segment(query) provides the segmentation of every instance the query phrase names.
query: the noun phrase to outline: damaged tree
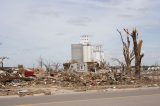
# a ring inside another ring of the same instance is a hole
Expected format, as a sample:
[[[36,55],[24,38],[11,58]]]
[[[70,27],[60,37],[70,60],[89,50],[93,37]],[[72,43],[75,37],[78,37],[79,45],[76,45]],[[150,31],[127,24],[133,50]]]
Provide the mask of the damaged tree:
[[[124,29],[124,31],[128,34],[126,35],[130,35],[132,38],[133,42],[133,46],[135,59],[135,75],[136,79],[140,79],[141,65],[141,61],[144,55],[142,52],[141,54],[142,44],[143,41],[138,39],[138,33],[136,29],[133,30],[132,33],[129,33],[128,29]]]
[[[43,63],[43,64],[46,69],[47,73],[53,71],[51,61],[47,61]]]
[[[44,63],[44,59],[40,56],[38,60],[38,64],[40,67],[41,69],[43,67]]]
[[[4,60],[9,59],[8,57],[2,56],[4,57],[0,57],[0,62],[2,70],[4,66]]]
[[[49,61],[45,61],[47,62],[43,62],[43,64],[46,69],[46,71],[52,73],[52,71],[59,71],[60,69],[61,63],[57,62]]]
[[[126,67],[124,63],[118,59],[116,58],[112,58],[112,61],[115,61],[121,66],[122,70],[122,74],[125,74],[125,67]]]
[[[56,62],[52,62],[51,64],[53,71],[59,71],[61,64],[62,63]]]
[[[118,31],[121,38],[121,39],[123,46],[123,55],[125,60],[126,66],[126,72],[125,73],[130,76],[131,76],[131,63],[134,58],[134,50],[130,50],[130,42],[129,33],[125,33],[127,34],[127,39],[126,43],[123,39],[122,34],[117,28],[117,32]],[[124,31],[126,32],[125,29]]]

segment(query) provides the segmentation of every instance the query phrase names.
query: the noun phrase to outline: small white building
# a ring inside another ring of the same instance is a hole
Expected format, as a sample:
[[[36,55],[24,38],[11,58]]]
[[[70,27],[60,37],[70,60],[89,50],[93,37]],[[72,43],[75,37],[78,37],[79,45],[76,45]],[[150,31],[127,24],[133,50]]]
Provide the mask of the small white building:
[[[74,63],[70,65],[69,69],[70,71],[83,72],[87,72],[88,70],[88,68],[87,63]]]

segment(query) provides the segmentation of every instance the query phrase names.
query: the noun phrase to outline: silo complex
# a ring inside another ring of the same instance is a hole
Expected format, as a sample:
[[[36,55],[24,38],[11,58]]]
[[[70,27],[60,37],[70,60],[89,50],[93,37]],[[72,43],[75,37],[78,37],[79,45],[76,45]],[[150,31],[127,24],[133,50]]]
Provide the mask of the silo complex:
[[[89,40],[87,35],[83,35],[82,37],[81,35],[80,42],[79,44],[73,44],[71,45],[71,49],[72,61],[81,62],[96,62],[101,63],[99,62],[104,60],[104,53],[102,49],[102,45],[97,45],[95,46],[94,44],[94,46],[90,44]]]

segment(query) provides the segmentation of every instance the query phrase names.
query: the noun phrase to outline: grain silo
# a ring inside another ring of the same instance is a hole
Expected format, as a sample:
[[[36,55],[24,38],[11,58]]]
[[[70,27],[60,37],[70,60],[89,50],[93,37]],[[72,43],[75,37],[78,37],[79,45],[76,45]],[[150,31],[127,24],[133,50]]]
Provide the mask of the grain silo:
[[[84,35],[80,37],[80,43],[78,44],[72,44],[71,47],[71,53],[72,61],[81,62],[96,62],[100,63],[100,61],[104,60],[104,53],[102,49],[102,45],[95,45],[93,46],[89,41],[88,35]]]
[[[81,44],[72,44],[71,47],[71,53],[72,61],[81,62],[83,62],[83,45]]]

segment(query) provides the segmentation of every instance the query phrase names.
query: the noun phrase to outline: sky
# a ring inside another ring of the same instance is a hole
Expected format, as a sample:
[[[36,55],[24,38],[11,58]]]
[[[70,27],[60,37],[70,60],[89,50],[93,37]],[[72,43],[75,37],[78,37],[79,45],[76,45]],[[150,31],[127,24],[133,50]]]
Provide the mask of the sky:
[[[0,56],[6,56],[10,58],[5,61],[5,66],[16,66],[21,63],[27,67],[31,67],[36,64],[40,56],[46,60],[50,60],[63,63],[71,59],[71,44],[75,43],[79,43],[79,39],[81,35],[89,35],[92,43],[95,44],[102,44],[104,47],[105,57],[106,61],[111,62],[111,58],[117,58],[122,59],[122,46],[119,34],[118,35],[117,29],[123,32],[123,28],[127,28],[130,31],[135,28],[139,31],[139,38],[143,40],[143,47],[144,57],[142,63],[145,65],[151,65],[156,63],[160,63],[160,16],[159,12],[160,8],[160,0],[0,0],[0,43],[1,41],[0,50]]]

